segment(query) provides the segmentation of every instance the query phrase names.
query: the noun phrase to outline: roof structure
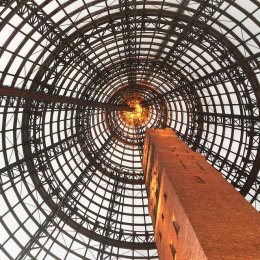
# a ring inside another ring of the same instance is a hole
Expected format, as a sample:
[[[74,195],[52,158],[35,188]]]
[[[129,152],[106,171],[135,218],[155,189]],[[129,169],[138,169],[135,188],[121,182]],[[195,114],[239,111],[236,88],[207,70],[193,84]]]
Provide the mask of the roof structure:
[[[260,131],[260,2],[256,0],[157,0],[113,0],[1,0],[0,5],[0,150],[0,259],[68,259],[158,259],[154,241],[152,224],[148,212],[148,203],[141,164],[143,142],[146,128],[171,128],[193,149],[200,152],[256,209],[260,210],[259,178],[260,158],[259,138]]]

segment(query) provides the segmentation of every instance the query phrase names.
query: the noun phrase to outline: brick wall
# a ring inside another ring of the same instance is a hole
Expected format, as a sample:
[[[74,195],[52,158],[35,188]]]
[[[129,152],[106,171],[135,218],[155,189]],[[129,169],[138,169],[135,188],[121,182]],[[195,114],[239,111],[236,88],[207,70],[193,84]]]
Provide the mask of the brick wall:
[[[145,179],[149,197],[149,210],[155,230],[155,239],[159,254],[161,260],[172,259],[175,253],[176,259],[190,259],[195,260],[210,259],[214,260],[219,259],[260,259],[260,218],[259,214],[222,176],[219,172],[209,165],[203,156],[193,151],[182,141],[176,135],[171,129],[148,129],[146,135],[143,159],[143,167],[145,174]]]

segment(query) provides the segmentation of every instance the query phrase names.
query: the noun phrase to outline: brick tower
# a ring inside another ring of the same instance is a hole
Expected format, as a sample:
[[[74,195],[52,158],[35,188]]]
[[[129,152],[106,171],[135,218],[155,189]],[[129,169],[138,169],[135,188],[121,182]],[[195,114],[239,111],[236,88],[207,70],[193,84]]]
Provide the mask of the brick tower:
[[[208,164],[204,157],[193,151],[182,141],[176,135],[171,129],[148,129],[146,133],[143,161],[143,167],[149,199],[149,212],[152,218],[155,232],[155,238],[160,260],[179,259],[177,260],[190,259],[195,260],[210,259],[214,260],[219,259],[260,259],[260,219],[259,214],[221,175],[218,171]]]

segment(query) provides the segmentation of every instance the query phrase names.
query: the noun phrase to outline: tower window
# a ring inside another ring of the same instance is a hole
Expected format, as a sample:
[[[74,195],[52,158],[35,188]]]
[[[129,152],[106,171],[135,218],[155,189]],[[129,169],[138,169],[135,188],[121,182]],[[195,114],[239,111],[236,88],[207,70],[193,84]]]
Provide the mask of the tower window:
[[[162,235],[160,231],[159,234],[160,242],[162,239]]]
[[[177,235],[177,237],[180,229],[180,228],[179,224],[174,220],[173,223],[174,228]]]
[[[172,259],[175,260],[176,256],[176,250],[173,244],[173,241],[171,241],[170,244],[170,248],[172,255]]]
[[[163,222],[165,218],[163,213],[161,214],[162,220]]]

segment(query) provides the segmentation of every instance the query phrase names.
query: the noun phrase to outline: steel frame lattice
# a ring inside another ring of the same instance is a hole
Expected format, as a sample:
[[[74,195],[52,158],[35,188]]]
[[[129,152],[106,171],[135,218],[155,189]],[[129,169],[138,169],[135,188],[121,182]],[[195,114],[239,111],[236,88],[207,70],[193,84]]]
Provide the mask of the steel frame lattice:
[[[147,127],[161,128],[170,127],[192,148],[202,153],[207,159],[256,209],[260,210],[259,178],[260,160],[259,138],[260,134],[260,3],[256,0],[243,1],[225,0],[144,0],[100,0],[96,1],[78,0],[13,0],[0,2],[0,162],[1,201],[0,212],[0,259],[158,259],[153,236],[153,230],[147,207],[148,202],[141,165],[143,139]],[[130,110],[124,102],[130,96],[141,98],[143,107],[149,108],[149,115],[146,123],[129,125],[120,116],[121,110]]]

